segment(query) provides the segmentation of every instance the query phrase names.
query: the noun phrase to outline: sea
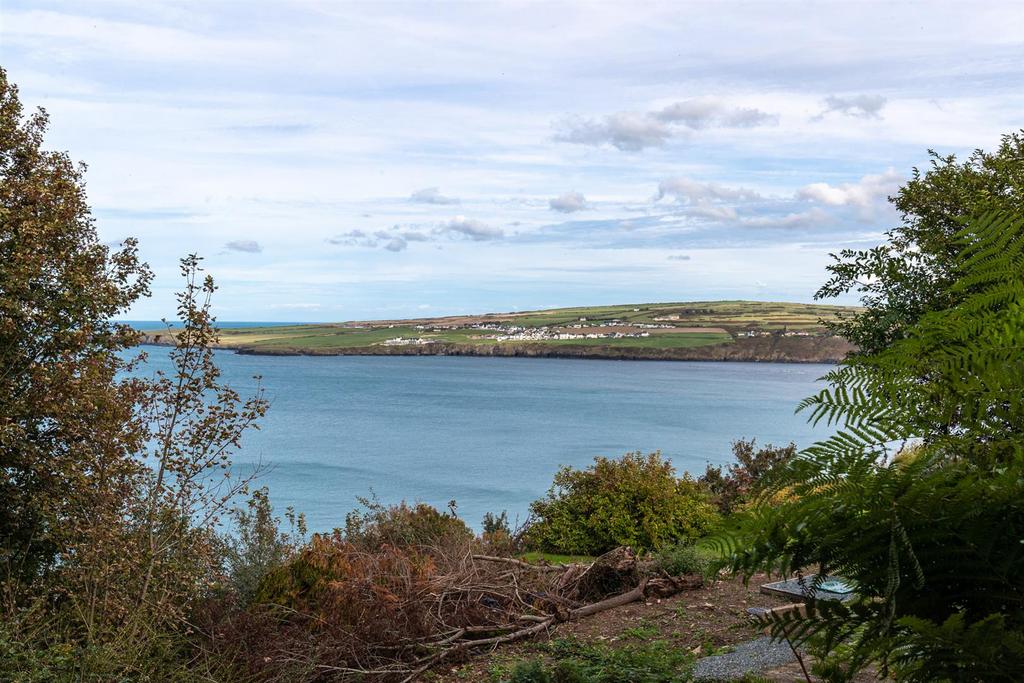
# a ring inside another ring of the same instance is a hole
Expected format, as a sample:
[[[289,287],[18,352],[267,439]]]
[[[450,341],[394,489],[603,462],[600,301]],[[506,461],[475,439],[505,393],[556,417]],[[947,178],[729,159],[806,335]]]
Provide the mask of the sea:
[[[310,531],[326,531],[343,526],[346,513],[359,507],[359,497],[372,497],[386,504],[424,502],[445,510],[453,500],[458,515],[476,529],[486,513],[506,511],[513,522],[527,519],[530,502],[546,494],[559,467],[587,468],[596,456],[617,457],[632,451],[660,451],[680,473],[701,474],[708,464],[732,463],[732,441],[753,438],[760,444],[805,446],[828,435],[794,412],[799,401],[822,387],[820,379],[832,366],[811,364],[631,361],[572,359],[421,356],[259,356],[217,350],[216,357],[224,381],[245,395],[262,385],[271,406],[258,431],[248,433],[233,458],[236,477],[262,469],[257,486],[267,485],[277,513],[289,506],[305,514]],[[166,347],[146,347],[149,360],[137,372],[145,376],[171,367]]]

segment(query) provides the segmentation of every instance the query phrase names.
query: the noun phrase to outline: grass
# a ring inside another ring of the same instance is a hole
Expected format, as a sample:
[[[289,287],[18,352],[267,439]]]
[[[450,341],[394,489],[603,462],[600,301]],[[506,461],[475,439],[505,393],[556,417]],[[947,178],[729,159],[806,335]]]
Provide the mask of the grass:
[[[553,565],[583,563],[587,563],[592,562],[595,558],[591,556],[579,555],[572,555],[549,553],[538,551],[531,551],[520,556],[520,559],[532,563],[538,563],[542,561]]]
[[[814,304],[737,301],[650,303],[570,308],[450,318],[429,318],[413,320],[297,325],[281,327],[224,329],[220,332],[223,346],[272,351],[315,352],[373,347],[396,337],[469,345],[541,344],[559,347],[597,347],[639,349],[675,349],[728,344],[739,332],[791,330],[817,334],[825,332],[820,320],[849,315],[860,309]],[[676,330],[650,329],[650,337],[637,337],[501,342],[483,337],[491,333],[471,328],[472,324],[497,323],[526,327],[558,327],[581,322],[597,324],[618,321],[628,324],[646,323],[673,326]]]
[[[573,638],[559,638],[536,647],[541,656],[497,665],[490,672],[491,683],[675,683],[690,680],[694,658],[691,654],[672,647],[663,641],[631,644],[614,648],[604,644],[586,643]]]

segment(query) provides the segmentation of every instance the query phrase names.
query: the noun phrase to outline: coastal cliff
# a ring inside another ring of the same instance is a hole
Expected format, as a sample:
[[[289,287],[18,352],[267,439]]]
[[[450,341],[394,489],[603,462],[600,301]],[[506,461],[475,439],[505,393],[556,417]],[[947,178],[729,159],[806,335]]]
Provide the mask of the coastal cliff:
[[[319,349],[312,348],[224,345],[219,346],[245,355],[365,356],[428,356],[435,355],[547,358],[574,358],[620,360],[659,360],[815,363],[838,363],[856,347],[837,336],[793,336],[771,335],[739,338],[730,343],[681,348],[637,348],[609,346],[562,345],[522,342],[495,344],[434,343],[386,346],[380,345]],[[169,335],[148,333],[143,336],[143,345],[170,345],[174,341]]]

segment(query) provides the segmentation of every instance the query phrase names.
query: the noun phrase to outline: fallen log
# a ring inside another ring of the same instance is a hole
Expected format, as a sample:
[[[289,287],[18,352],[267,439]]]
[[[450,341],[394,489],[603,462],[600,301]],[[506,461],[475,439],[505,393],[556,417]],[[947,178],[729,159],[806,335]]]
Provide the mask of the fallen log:
[[[569,620],[575,620],[580,619],[610,609],[631,603],[639,600],[644,599],[648,580],[644,578],[637,587],[629,591],[598,602],[569,611]]]
[[[473,555],[472,559],[482,561],[503,563],[522,568],[542,572],[561,572],[571,568],[585,565],[572,564],[554,565],[541,565],[533,564],[514,558],[483,555]]]

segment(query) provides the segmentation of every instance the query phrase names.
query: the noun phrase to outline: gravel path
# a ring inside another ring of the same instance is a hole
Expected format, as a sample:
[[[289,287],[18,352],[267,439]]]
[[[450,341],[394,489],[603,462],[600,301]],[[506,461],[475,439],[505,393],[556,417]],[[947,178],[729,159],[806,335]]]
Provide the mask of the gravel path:
[[[740,678],[747,672],[760,672],[796,660],[787,642],[773,641],[768,635],[753,640],[737,645],[732,652],[721,655],[705,657],[697,661],[694,671],[694,679],[705,681],[728,681]]]

